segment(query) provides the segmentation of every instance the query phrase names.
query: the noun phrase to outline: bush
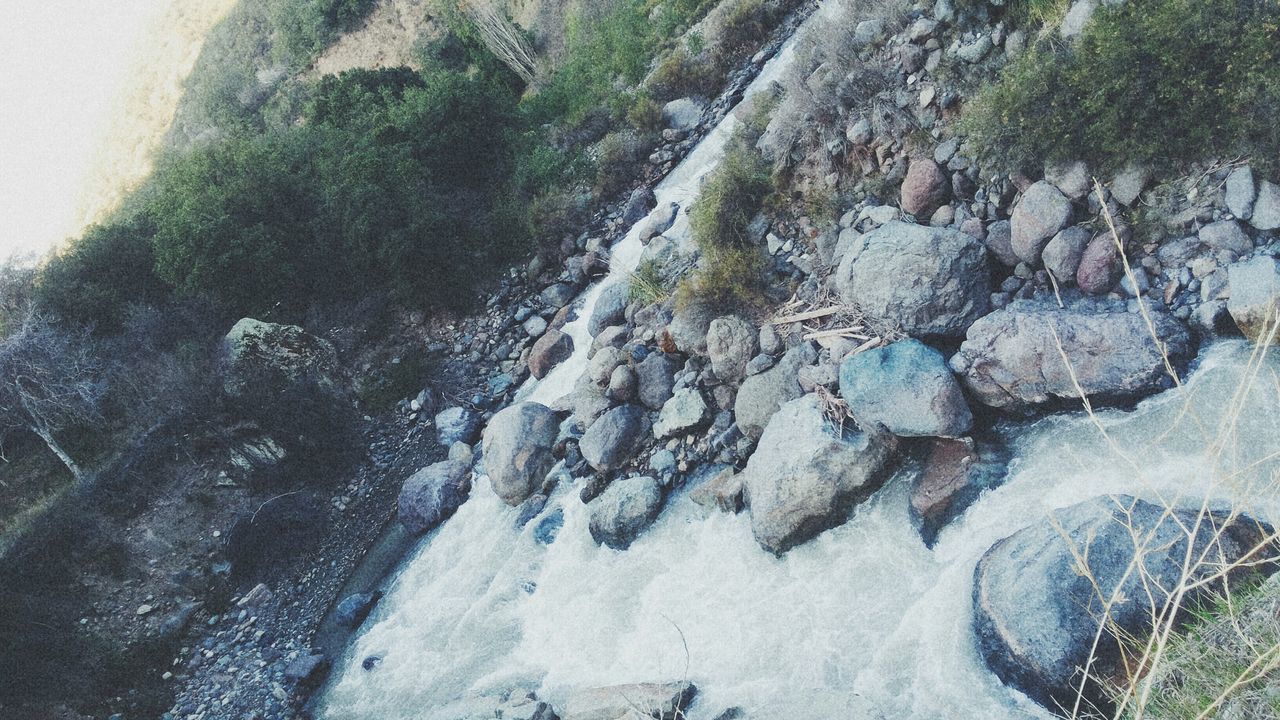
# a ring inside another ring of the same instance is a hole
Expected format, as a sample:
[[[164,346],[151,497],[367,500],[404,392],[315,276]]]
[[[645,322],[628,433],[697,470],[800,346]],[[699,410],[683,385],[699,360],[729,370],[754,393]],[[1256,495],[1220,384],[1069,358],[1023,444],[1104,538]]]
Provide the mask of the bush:
[[[773,186],[768,166],[751,145],[739,136],[728,148],[720,165],[706,183],[690,211],[690,224],[694,239],[705,254],[723,250],[737,250],[754,246],[747,230],[750,222],[761,209]]]
[[[62,254],[52,258],[41,270],[37,294],[38,303],[73,323],[93,327],[98,334],[111,334],[121,330],[130,305],[159,304],[170,296],[170,287],[156,274],[152,240],[155,230],[147,217],[134,217],[92,227]]]
[[[1000,79],[981,93],[965,117],[964,127],[987,155],[1013,168],[1035,168],[1047,161],[1083,159],[1101,171],[1133,162],[1164,166],[1214,155],[1253,155],[1270,160],[1280,154],[1280,129],[1273,120],[1280,111],[1280,43],[1276,42],[1280,5],[1272,0],[1241,3],[1230,0],[1150,0],[1099,9],[1077,43],[1062,46],[1043,41],[1005,69]]]

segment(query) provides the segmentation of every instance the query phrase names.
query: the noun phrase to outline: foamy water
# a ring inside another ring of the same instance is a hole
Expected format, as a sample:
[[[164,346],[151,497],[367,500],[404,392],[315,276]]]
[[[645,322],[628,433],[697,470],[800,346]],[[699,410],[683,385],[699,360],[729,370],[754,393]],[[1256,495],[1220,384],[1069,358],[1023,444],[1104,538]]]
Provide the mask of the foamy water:
[[[777,559],[753,542],[747,516],[708,513],[679,493],[671,498],[658,522],[624,553],[597,546],[587,531],[588,512],[573,488],[564,488],[548,505],[564,509],[565,525],[549,547],[514,526],[516,511],[502,504],[482,478],[459,513],[422,545],[399,573],[326,697],[324,718],[427,718],[451,703],[516,687],[529,688],[555,706],[577,687],[690,678],[701,691],[688,717],[704,720],[735,704],[776,718],[1049,718],[1049,714],[998,682],[979,659],[971,628],[972,573],[976,562],[989,546],[1056,509],[1106,493],[1231,500],[1245,481],[1273,480],[1275,461],[1258,462],[1274,451],[1280,415],[1275,380],[1278,363],[1269,362],[1235,422],[1238,437],[1217,460],[1208,449],[1230,407],[1249,349],[1239,342],[1212,347],[1186,389],[1156,396],[1132,412],[1106,411],[1099,416],[1116,446],[1141,464],[1135,472],[1082,412],[1060,415],[1007,433],[1015,456],[1007,484],[986,494],[927,550],[906,516],[909,471],[902,471],[843,525]],[[1275,494],[1254,492],[1251,507],[1262,519],[1280,520]],[[376,654],[384,661],[372,671],[361,669],[360,660]],[[1228,482],[1210,482],[1240,468],[1251,468]]]

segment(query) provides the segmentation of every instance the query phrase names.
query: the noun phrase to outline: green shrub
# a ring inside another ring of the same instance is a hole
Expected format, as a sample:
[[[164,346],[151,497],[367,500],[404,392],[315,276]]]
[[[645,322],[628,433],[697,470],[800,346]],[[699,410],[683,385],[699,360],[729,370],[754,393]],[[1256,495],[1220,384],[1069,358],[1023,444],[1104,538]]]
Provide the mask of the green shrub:
[[[114,333],[122,329],[130,305],[161,304],[170,294],[170,288],[156,273],[152,242],[155,229],[147,217],[136,217],[92,227],[62,254],[54,257],[42,268],[36,293],[37,302],[65,319],[94,328],[99,333]]]
[[[1247,154],[1270,160],[1280,154],[1280,127],[1273,120],[1280,111],[1280,3],[1270,0],[1240,3],[1233,0],[1147,0],[1100,8],[1078,41],[1064,46],[1044,41],[1006,68],[998,82],[983,90],[968,112],[963,125],[987,155],[1011,167],[1033,168],[1044,162],[1081,158],[1102,171],[1132,162],[1166,165],[1217,155]]]
[[[764,299],[765,286],[764,273],[765,264],[762,248],[745,248],[723,249],[703,256],[699,268],[680,282],[676,294],[677,305],[683,306],[696,300],[710,303],[719,307],[736,309],[760,306]]]
[[[716,85],[723,80],[715,66],[700,55],[695,55],[686,48],[679,47],[663,56],[648,81],[647,89],[658,101],[669,100],[692,95],[708,95],[712,93]]]
[[[753,245],[748,233],[748,225],[763,206],[773,187],[768,164],[750,144],[740,137],[730,144],[720,165],[706,183],[690,211],[690,223],[694,239],[703,253],[747,248]]]

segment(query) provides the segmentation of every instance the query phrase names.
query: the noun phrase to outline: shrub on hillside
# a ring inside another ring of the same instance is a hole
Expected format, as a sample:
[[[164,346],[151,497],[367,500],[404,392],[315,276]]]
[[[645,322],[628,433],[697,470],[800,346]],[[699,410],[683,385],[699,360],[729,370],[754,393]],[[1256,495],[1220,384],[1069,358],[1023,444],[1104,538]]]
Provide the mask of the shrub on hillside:
[[[1267,161],[1280,156],[1280,128],[1273,120],[1280,111],[1280,5],[1273,0],[1240,3],[1233,0],[1149,0],[1099,8],[1078,41],[1071,44],[1041,43],[1007,67],[998,82],[983,91],[966,114],[965,128],[987,155],[1011,167],[1035,168],[1046,162],[1080,158],[1101,169],[1114,169],[1128,162],[1168,164],[1216,155],[1250,154]]]

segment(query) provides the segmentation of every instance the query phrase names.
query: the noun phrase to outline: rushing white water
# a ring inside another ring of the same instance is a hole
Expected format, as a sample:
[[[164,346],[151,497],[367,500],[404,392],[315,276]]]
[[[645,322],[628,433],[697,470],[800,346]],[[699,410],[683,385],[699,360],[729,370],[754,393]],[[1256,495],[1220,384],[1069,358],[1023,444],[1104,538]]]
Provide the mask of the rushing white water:
[[[1084,413],[1067,413],[1007,432],[1015,457],[1007,484],[987,493],[928,550],[910,526],[905,505],[910,471],[900,472],[847,523],[776,559],[755,545],[747,517],[705,512],[680,493],[671,498],[658,522],[624,553],[597,546],[588,535],[586,508],[568,487],[548,505],[564,507],[565,525],[549,547],[514,526],[515,510],[504,506],[482,478],[455,517],[425,541],[394,582],[326,697],[325,718],[448,718],[448,704],[518,686],[534,690],[554,705],[576,687],[689,678],[701,689],[690,718],[710,718],[733,704],[777,718],[1046,718],[1050,715],[998,682],[978,658],[972,634],[970,597],[974,564],[994,542],[1041,518],[1047,511],[1106,493],[1125,492],[1145,497],[1238,499],[1248,483],[1274,479],[1280,414],[1280,363],[1269,360],[1244,401],[1233,401],[1249,351],[1242,343],[1225,343],[1208,350],[1188,386],[1150,399],[1131,412],[1109,411],[1098,414],[1110,443]],[[1247,493],[1252,511],[1264,519],[1280,520],[1280,501],[1255,487]],[[359,662],[370,655],[383,658],[374,670],[363,670]]]
[[[679,493],[669,498],[660,519],[624,553],[599,546],[588,536],[588,513],[575,487],[561,487],[543,514],[563,511],[564,526],[549,546],[533,537],[538,520],[517,531],[514,510],[501,502],[481,476],[468,501],[407,560],[331,682],[320,715],[335,720],[449,719],[492,712],[494,696],[514,688],[532,689],[555,707],[575,688],[688,678],[700,688],[690,720],[709,720],[729,706],[740,706],[760,717],[798,720],[1047,718],[1051,715],[996,680],[980,661],[970,626],[973,566],[990,545],[1058,508],[1105,493],[1124,492],[1151,498],[1250,497],[1249,506],[1264,519],[1280,519],[1277,498],[1244,486],[1272,475],[1280,422],[1277,363],[1270,362],[1243,402],[1232,402],[1249,349],[1229,342],[1207,352],[1188,386],[1151,399],[1132,412],[1099,413],[1110,442],[1084,413],[1063,413],[1030,426],[1004,429],[1014,455],[1007,483],[987,493],[928,550],[909,523],[906,505],[912,470],[903,469],[847,523],[777,558],[758,548],[746,517],[707,512]],[[551,403],[570,391],[583,370],[589,345],[586,323],[603,288],[633,272],[643,250],[634,227],[614,249],[610,276],[583,293],[576,319],[565,327],[576,343],[574,355],[541,381],[522,388],[521,398]],[[737,122],[731,115],[655,190],[659,203],[674,202],[682,208],[668,237],[684,238],[689,223],[683,212],[720,159]],[[769,63],[747,93],[757,93],[784,72],[794,53],[790,45]],[[381,659],[371,670],[361,666],[370,656]],[[1221,424],[1239,433],[1218,433]]]

